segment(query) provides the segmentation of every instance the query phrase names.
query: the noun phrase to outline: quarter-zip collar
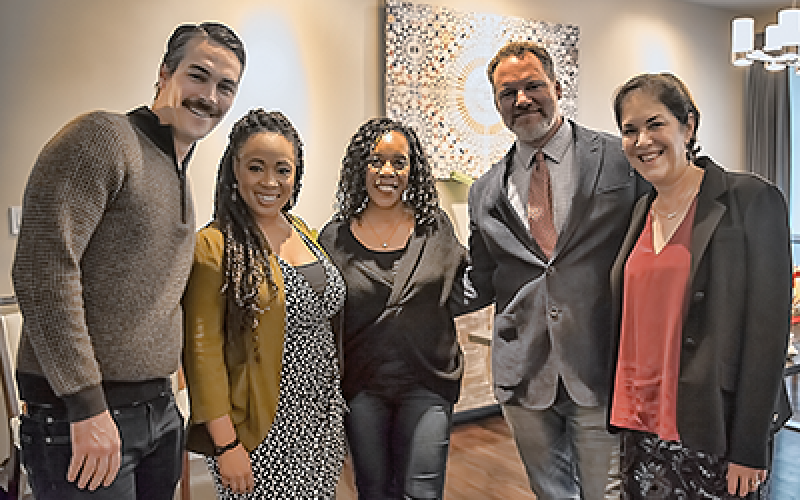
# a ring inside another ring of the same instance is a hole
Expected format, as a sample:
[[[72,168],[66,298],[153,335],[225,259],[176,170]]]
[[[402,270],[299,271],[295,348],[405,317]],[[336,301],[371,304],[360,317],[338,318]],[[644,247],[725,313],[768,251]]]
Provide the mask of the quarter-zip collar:
[[[176,168],[177,173],[180,180],[181,190],[181,207],[182,221],[188,224],[186,174],[190,160],[193,155],[195,149],[196,143],[193,143],[180,165],[177,159],[175,150],[173,129],[171,125],[162,125],[159,121],[158,117],[148,106],[142,106],[131,111],[127,114],[131,122],[161,150],[171,158]]]

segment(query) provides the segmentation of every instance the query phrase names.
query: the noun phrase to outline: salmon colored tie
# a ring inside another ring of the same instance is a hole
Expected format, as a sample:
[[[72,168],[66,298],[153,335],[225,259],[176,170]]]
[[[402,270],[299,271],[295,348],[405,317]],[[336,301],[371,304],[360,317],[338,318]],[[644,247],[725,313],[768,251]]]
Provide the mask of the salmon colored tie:
[[[539,149],[534,156],[527,206],[528,210],[528,220],[531,234],[549,260],[557,241],[557,235],[554,224],[552,206],[552,192],[549,171],[543,151]]]

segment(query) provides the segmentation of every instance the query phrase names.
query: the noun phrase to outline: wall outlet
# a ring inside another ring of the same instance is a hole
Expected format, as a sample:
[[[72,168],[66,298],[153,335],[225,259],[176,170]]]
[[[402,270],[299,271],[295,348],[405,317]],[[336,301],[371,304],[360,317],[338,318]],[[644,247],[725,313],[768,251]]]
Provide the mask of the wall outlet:
[[[21,206],[11,206],[8,211],[9,217],[9,231],[12,236],[15,236],[19,234],[20,226],[21,224],[22,210]]]

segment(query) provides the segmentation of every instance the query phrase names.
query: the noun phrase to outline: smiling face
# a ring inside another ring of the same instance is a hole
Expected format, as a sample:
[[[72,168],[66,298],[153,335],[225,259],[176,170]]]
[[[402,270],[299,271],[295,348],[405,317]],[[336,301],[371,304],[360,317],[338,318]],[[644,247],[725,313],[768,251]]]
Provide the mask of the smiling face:
[[[238,186],[238,193],[246,204],[256,222],[270,220],[280,215],[282,209],[292,195],[296,176],[294,148],[291,142],[281,135],[273,132],[259,132],[249,137],[241,147],[234,159],[234,173]]]
[[[533,54],[527,53],[522,56],[511,56],[503,60],[497,65],[493,75],[493,87],[495,94],[495,105],[505,124],[520,140],[536,147],[543,145],[556,130],[561,118],[558,102],[562,94],[561,85],[547,76],[540,60]]]
[[[687,158],[687,145],[693,133],[695,118],[690,114],[686,125],[681,124],[668,108],[649,92],[637,89],[627,95],[621,105],[620,122],[623,150],[631,165],[646,179],[656,187],[670,185],[679,179],[689,166]]]
[[[152,108],[162,125],[172,125],[176,152],[181,159],[194,142],[206,136],[221,120],[231,107],[237,91],[241,70],[241,64],[235,54],[227,48],[202,37],[196,37],[187,43],[185,55],[171,75],[165,65],[159,71],[158,90]]]
[[[396,131],[390,131],[383,135],[373,150],[368,160],[365,179],[369,203],[373,204],[380,208],[391,208],[402,202],[402,193],[407,187],[411,168],[410,161],[408,140],[402,132]]]

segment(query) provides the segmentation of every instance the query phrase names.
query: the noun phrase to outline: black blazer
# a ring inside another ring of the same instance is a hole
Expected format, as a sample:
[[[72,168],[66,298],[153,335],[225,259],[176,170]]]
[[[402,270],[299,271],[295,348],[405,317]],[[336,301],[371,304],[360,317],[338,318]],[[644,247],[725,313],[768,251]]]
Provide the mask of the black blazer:
[[[790,248],[787,209],[783,196],[775,186],[751,174],[725,172],[708,158],[702,157],[696,163],[706,171],[698,195],[690,245],[691,261],[688,292],[689,307],[682,334],[677,402],[677,426],[683,444],[693,449],[713,453],[741,465],[757,468],[768,467],[768,442],[772,432],[789,418],[790,410],[783,381],[783,374],[789,331],[792,286]],[[644,226],[653,196],[641,197],[635,206],[629,230],[611,272],[616,358],[622,302],[624,265]]]

